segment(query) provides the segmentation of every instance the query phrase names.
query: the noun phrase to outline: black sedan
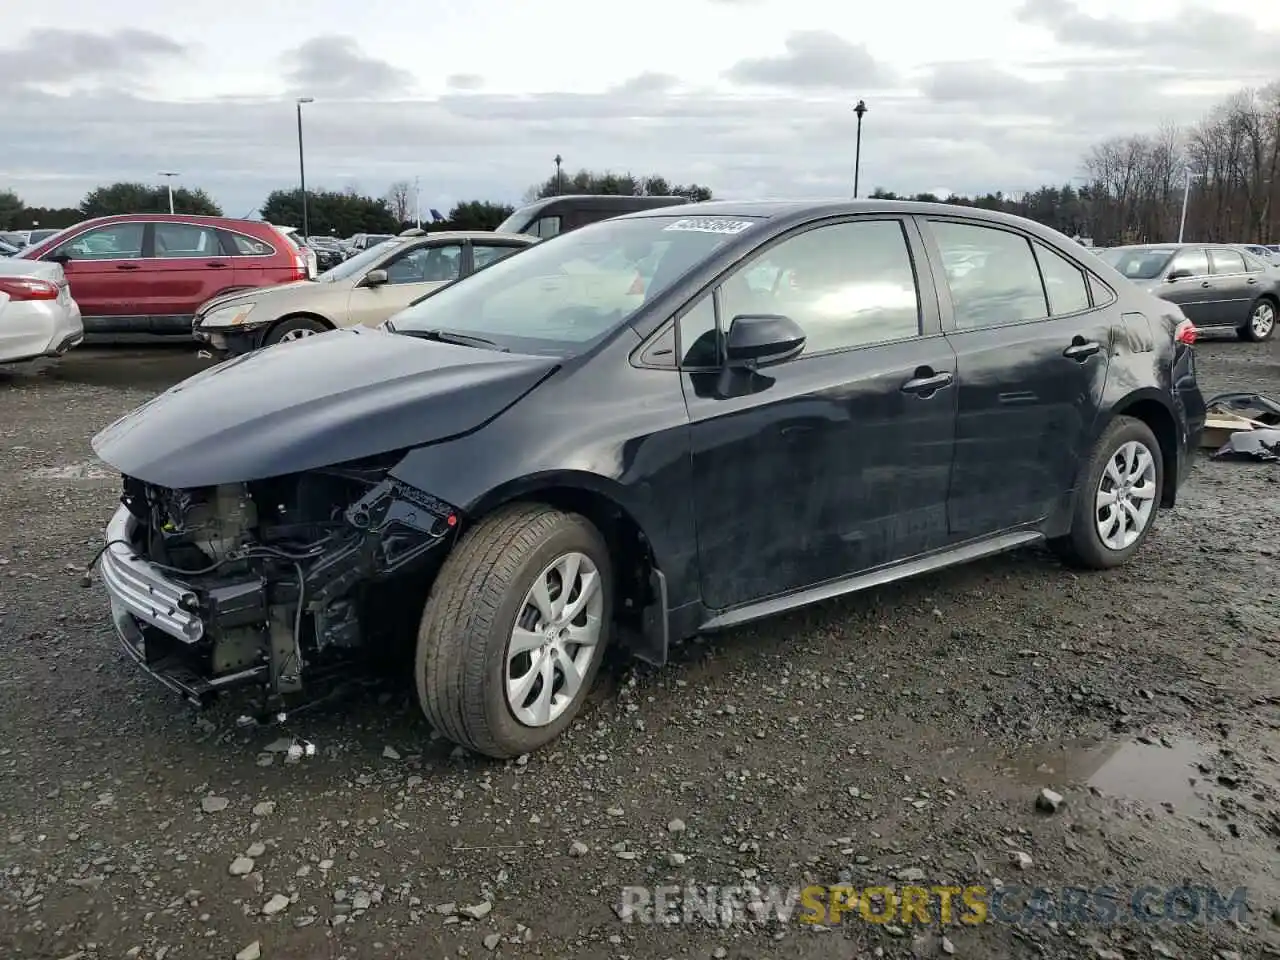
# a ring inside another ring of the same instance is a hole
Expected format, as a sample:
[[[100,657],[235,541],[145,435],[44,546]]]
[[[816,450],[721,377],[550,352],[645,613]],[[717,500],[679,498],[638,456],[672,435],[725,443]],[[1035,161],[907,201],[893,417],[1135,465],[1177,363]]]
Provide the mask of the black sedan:
[[[1172,507],[1204,421],[1189,320],[1063,236],[1022,218],[940,204],[858,201],[837,203],[711,203],[642,212],[568,231],[433,292],[377,329],[341,330],[274,346],[208,369],[123,417],[93,439],[96,454],[123,474],[121,504],[109,524],[98,568],[124,648],[147,671],[195,701],[239,685],[262,692],[264,712],[286,711],[291,701],[409,641],[416,653],[404,660],[431,725],[456,742],[493,757],[515,757],[553,742],[575,719],[611,640],[660,665],[673,642],[1042,540],[1080,568],[1115,568],[1138,552],[1162,509]]]
[[[1122,246],[1100,250],[1098,256],[1128,278],[1163,298],[1177,304],[1198,328],[1230,328],[1243,340],[1264,341],[1273,335],[1280,306],[1280,269],[1240,247],[1224,245],[1184,244]]]

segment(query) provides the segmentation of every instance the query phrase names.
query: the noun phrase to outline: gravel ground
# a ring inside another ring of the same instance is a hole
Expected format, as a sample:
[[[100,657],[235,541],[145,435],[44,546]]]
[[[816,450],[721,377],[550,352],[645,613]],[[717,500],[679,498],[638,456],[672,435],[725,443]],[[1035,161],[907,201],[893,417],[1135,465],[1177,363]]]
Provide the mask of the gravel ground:
[[[557,957],[954,957],[1249,958],[1280,954],[1280,614],[1274,589],[1280,540],[1280,465],[1203,462],[1138,559],[1124,571],[1076,576],[1036,549],[1005,556],[681,647],[674,665],[657,671],[619,664],[603,678],[586,713],[554,751],[504,765],[461,755],[431,733],[402,685],[373,689],[273,730],[237,728],[234,701],[199,716],[134,669],[114,645],[100,588],[78,583],[116,496],[116,480],[94,464],[87,439],[103,425],[204,363],[188,352],[84,349],[47,368],[0,372],[0,432],[6,457],[0,494],[0,864],[0,956],[66,958]],[[836,928],[791,922],[622,923],[617,910],[622,886],[840,883],[866,886],[1109,887],[1121,892],[1193,884],[1247,889],[1248,911],[1233,922],[1092,923],[1071,915],[979,924],[867,923],[855,914]],[[1280,393],[1280,345],[1209,341],[1198,347],[1205,394],[1234,388]],[[292,763],[282,749],[293,736],[315,743],[316,754]],[[1054,813],[1035,809],[1044,786],[1066,799]]]

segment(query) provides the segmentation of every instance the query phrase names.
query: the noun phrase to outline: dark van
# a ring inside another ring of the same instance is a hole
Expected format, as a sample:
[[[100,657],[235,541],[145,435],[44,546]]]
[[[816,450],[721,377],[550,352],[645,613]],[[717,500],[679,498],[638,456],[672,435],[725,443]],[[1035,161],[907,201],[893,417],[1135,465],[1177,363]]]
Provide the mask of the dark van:
[[[687,198],[676,196],[574,195],[566,195],[546,198],[518,209],[497,228],[497,232],[520,233],[545,239],[599,221],[639,211],[688,203]]]

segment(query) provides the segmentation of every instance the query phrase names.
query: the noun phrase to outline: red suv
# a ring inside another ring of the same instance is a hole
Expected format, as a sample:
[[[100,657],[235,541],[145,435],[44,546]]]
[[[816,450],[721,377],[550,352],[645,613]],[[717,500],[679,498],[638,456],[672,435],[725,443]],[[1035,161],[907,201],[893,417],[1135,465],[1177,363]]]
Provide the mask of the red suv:
[[[196,308],[209,299],[227,292],[308,279],[308,266],[304,255],[277,228],[259,221],[187,215],[138,214],[103,217],[82,222],[19,252],[21,258],[61,262],[75,299],[82,310],[85,333],[136,333],[189,336]]]

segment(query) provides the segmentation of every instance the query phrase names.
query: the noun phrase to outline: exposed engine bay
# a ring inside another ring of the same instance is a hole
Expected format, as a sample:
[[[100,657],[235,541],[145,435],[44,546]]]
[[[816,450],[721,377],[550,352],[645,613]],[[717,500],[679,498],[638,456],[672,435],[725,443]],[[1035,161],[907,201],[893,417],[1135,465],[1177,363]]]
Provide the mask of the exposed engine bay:
[[[461,525],[455,508],[386,475],[391,463],[384,459],[337,466],[270,480],[183,490],[165,489],[125,476],[121,501],[131,516],[129,547],[181,591],[180,608],[199,619],[196,640],[136,619],[143,649],[133,651],[151,672],[198,703],[227,686],[260,686],[264,695],[263,710],[276,711],[324,675],[349,671],[354,660],[367,661],[369,647],[389,643],[397,626],[397,602],[424,595],[406,582],[434,573]]]

